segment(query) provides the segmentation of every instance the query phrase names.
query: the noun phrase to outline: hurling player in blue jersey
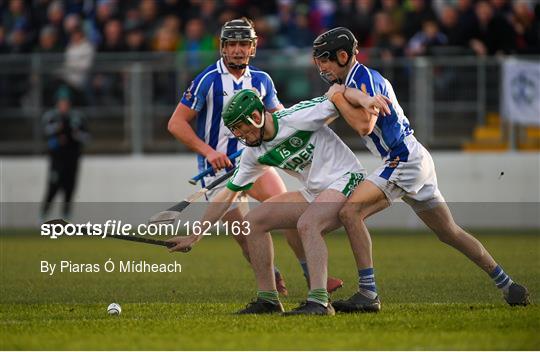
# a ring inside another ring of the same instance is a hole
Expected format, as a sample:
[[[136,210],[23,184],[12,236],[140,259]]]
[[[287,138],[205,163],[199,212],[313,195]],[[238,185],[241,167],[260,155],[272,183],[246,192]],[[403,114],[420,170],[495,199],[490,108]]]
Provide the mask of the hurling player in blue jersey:
[[[334,302],[334,310],[347,312],[380,310],[380,302],[377,292],[373,267],[371,241],[369,233],[364,222],[366,218],[390,206],[395,199],[401,198],[414,210],[417,215],[438,237],[441,241],[455,248],[465,255],[490,276],[509,305],[527,305],[529,301],[529,293],[525,287],[514,282],[504,271],[480,242],[455,223],[451,213],[438,187],[434,165],[431,155],[415,137],[408,120],[399,104],[391,84],[380,73],[357,62],[357,42],[351,31],[342,27],[327,31],[316,38],[313,44],[313,57],[322,78],[334,86],[327,94],[331,96],[334,92],[343,93],[346,99],[354,89],[358,89],[372,96],[381,94],[391,99],[392,104],[390,116],[373,117],[366,115],[369,121],[344,117],[347,121],[360,135],[368,149],[375,155],[383,160],[383,164],[368,176],[366,180],[357,187],[340,212],[340,218],[348,234],[358,268],[359,282],[358,292],[348,299]]]
[[[254,89],[261,98],[267,111],[272,112],[282,109],[273,82],[268,73],[249,65],[249,61],[256,55],[257,38],[252,22],[245,17],[226,22],[221,30],[220,47],[221,58],[214,64],[208,67],[195,78],[185,93],[169,121],[168,129],[176,138],[198,154],[199,172],[211,166],[217,173],[203,179],[203,185],[208,184],[234,166],[234,162],[227,157],[243,147],[224,124],[221,116],[223,108],[236,92],[246,88]],[[286,187],[275,169],[271,168],[256,181],[252,189],[246,192],[249,196],[261,202],[276,195],[286,192]],[[301,266],[305,277],[310,278],[302,244],[296,230],[283,231]],[[240,208],[235,205],[221,219],[226,222],[241,224],[244,217]],[[285,283],[279,271],[275,268],[276,289],[282,294],[287,295]],[[332,292],[343,286],[343,281],[336,278],[328,277],[328,292]],[[249,262],[249,253],[244,236],[233,236],[241,247],[245,257]],[[225,183],[206,194],[209,200],[225,187]],[[190,127],[190,122],[196,118],[196,132]]]

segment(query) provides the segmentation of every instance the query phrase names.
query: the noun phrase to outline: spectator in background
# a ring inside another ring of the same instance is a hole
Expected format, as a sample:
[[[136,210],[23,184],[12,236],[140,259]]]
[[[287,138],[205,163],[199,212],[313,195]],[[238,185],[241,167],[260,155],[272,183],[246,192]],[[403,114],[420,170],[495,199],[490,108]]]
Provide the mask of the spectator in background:
[[[129,25],[131,23],[136,23],[140,25],[142,28],[142,21],[139,9],[138,7],[130,7],[126,9],[124,17],[124,23],[125,25]]]
[[[222,12],[220,13],[218,21],[220,25],[221,26],[222,26],[227,22],[228,22],[238,17],[239,17],[239,13],[229,8],[224,8]]]
[[[381,11],[374,15],[374,22],[373,45],[377,50],[373,52],[373,57],[379,57],[386,61],[391,61],[393,58],[403,56],[404,54],[405,39],[396,28],[391,16],[387,11]]]
[[[308,16],[309,22],[309,28],[314,39],[318,34],[332,27],[334,23],[334,17],[336,9],[335,0],[320,0],[311,3],[311,7],[306,15]]]
[[[121,72],[96,72],[92,77],[91,81],[92,91],[92,103],[99,105],[116,106],[121,105],[123,93],[123,77]],[[104,29],[104,37],[102,42],[98,48],[98,52],[108,53],[123,52],[127,51],[127,47],[123,39],[123,30],[121,20],[112,18],[106,23]]]
[[[334,16],[334,26],[342,26],[348,28],[353,28],[356,22],[354,16],[352,16],[353,10],[353,0],[339,0],[336,6]]]
[[[297,48],[310,47],[315,36],[310,29],[310,10],[307,4],[295,4],[291,1],[282,0],[279,4],[279,15],[280,25],[278,31],[278,47],[283,48]]]
[[[104,37],[102,43],[98,47],[98,52],[122,52],[126,51],[126,46],[123,40],[123,30],[121,21],[117,19],[111,19],[105,24],[104,31]]]
[[[493,10],[495,16],[499,16],[505,18],[506,20],[510,20],[512,13],[512,6],[508,0],[489,0]],[[512,2],[518,1],[516,0],[512,0]]]
[[[163,19],[161,23],[161,27],[159,28],[162,28],[170,32],[174,38],[175,43],[174,48],[172,51],[176,50],[180,44],[182,32],[181,31],[181,21],[179,17],[175,15],[171,14],[172,15],[166,15]]]
[[[32,3],[32,27],[39,31],[44,27],[49,24],[48,17],[48,9],[50,0],[33,0]]]
[[[394,24],[388,12],[381,11],[376,13],[374,17],[373,40],[373,46],[381,50],[387,50],[390,46],[390,39],[394,31]]]
[[[68,39],[65,34],[63,28],[64,15],[65,15],[63,3],[59,0],[55,0],[49,4],[47,11],[47,16],[48,24],[52,26],[56,29],[60,44],[64,46],[67,44]]]
[[[277,35],[277,41],[278,47],[282,48],[287,47],[291,45],[289,36],[294,30],[294,14],[293,1],[289,0],[278,0],[278,11],[279,25]]]
[[[117,11],[117,2],[110,0],[98,0],[96,3],[95,21],[101,32],[103,33],[106,23],[110,20],[116,15]]]
[[[46,112],[43,116],[43,122],[44,132],[47,142],[47,147],[49,158],[49,170],[48,175],[47,188],[42,205],[41,215],[43,220],[46,220],[52,201],[59,190],[62,190],[64,194],[63,215],[64,219],[69,219],[71,212],[71,200],[76,187],[77,174],[79,161],[81,154],[83,145],[89,140],[89,136],[85,123],[84,118],[80,112],[71,109],[70,93],[67,87],[61,87],[57,93],[57,103],[55,108]]]
[[[308,16],[309,8],[305,5],[298,5],[295,9],[292,22],[288,29],[287,38],[287,47],[293,47],[300,48],[311,47],[315,37],[309,28],[309,21]]]
[[[21,28],[22,27],[27,27],[31,24],[29,15],[26,8],[24,0],[10,0],[7,9],[3,14],[1,18],[1,22],[7,33],[8,33],[15,29],[15,27]]]
[[[476,25],[476,17],[475,10],[473,5],[472,0],[458,0],[456,6],[458,18],[458,28],[460,28],[462,35],[462,41],[461,45],[468,46],[471,38],[472,33]]]
[[[441,32],[447,37],[449,46],[466,46],[466,38],[465,34],[462,29],[459,25],[459,21],[458,12],[455,7],[449,6],[444,6],[441,11],[440,20],[441,26],[440,24]]]
[[[535,14],[526,1],[522,0],[518,0],[513,5],[512,25],[516,34],[516,48],[518,53],[529,54],[535,54],[540,53],[540,20],[540,12],[535,19]],[[540,3],[538,3],[537,7],[540,11]]]
[[[181,12],[185,10],[185,5],[183,0],[164,0],[162,1],[163,13],[168,14],[178,14],[183,13]]]
[[[206,0],[201,3],[200,7],[200,11],[198,17],[204,22],[204,26],[207,33],[218,36],[221,27],[219,23],[215,21],[216,16],[219,11],[216,0]]]
[[[266,17],[261,16],[254,19],[254,25],[258,38],[258,48],[263,50],[268,49],[275,49],[274,29],[270,20]]]
[[[88,81],[88,77],[94,58],[95,50],[91,43],[87,40],[82,28],[76,27],[71,34],[70,41],[65,52],[65,58],[63,70],[63,79],[69,86],[74,95],[73,99],[76,105],[84,105],[86,102],[86,97],[88,93],[86,89],[86,84]]]
[[[68,38],[70,37],[73,32],[79,28],[82,28],[82,23],[80,15],[73,13],[66,16],[65,16],[63,24],[64,32]]]
[[[162,24],[156,32],[152,42],[152,50],[158,52],[174,52],[178,49],[180,41],[180,37],[178,29],[179,21],[175,16],[165,18]],[[177,97],[175,86],[176,84],[176,76],[174,72],[166,71],[162,72],[153,72],[153,85],[152,90],[154,93],[154,99],[159,104],[169,104],[175,101]],[[172,57],[168,56],[165,56],[161,59],[167,61]]]
[[[469,45],[478,56],[508,54],[514,52],[515,48],[515,34],[513,28],[506,19],[499,15],[495,15],[493,8],[487,1],[480,1],[476,4],[475,11],[477,20],[475,29],[473,31]]]
[[[186,54],[186,63],[188,67],[195,69],[207,65],[214,60],[214,54],[218,47],[214,36],[205,33],[203,20],[197,18],[192,18],[186,23],[185,36],[177,50]]]
[[[57,29],[51,25],[47,25],[41,29],[39,37],[39,43],[34,47],[34,52],[42,54],[59,54],[64,51],[64,47],[59,43]],[[53,106],[55,102],[55,87],[59,86],[58,78],[51,74],[43,74],[41,77],[43,87],[46,87],[42,91],[42,101],[45,107],[49,107]]]
[[[403,29],[405,37],[409,40],[414,35],[422,30],[422,26],[425,21],[431,19],[435,19],[436,15],[429,4],[424,0],[409,0],[410,8],[405,14]]]
[[[5,28],[1,25],[0,26],[0,54],[4,54],[8,53],[9,49],[7,45],[6,34]]]
[[[408,56],[426,56],[433,55],[433,48],[436,47],[446,45],[448,41],[446,36],[441,32],[435,19],[427,19],[422,24],[422,30],[414,35],[409,41],[406,51]]]
[[[16,54],[23,54],[31,52],[31,42],[26,30],[22,22],[18,22],[8,35],[7,41],[9,48],[9,53]]]
[[[50,25],[49,25],[42,28],[40,32],[39,38],[39,42],[34,51],[40,53],[59,53],[63,51],[63,47],[60,44],[58,40],[58,34],[56,28]]]
[[[153,38],[158,27],[158,19],[159,13],[158,2],[154,0],[141,0],[139,6],[139,10],[141,18],[141,21],[146,40],[149,41]]]
[[[179,33],[168,28],[162,25],[155,33],[151,46],[153,51],[162,52],[173,52],[177,50],[179,45],[180,38],[179,37]]]
[[[403,24],[405,13],[398,0],[382,0],[382,9],[384,13],[388,14],[395,32],[401,32]]]
[[[125,26],[126,40],[126,50],[129,52],[143,52],[149,50],[145,40],[144,33],[142,26],[138,22],[134,21],[128,21]]]
[[[373,28],[374,20],[373,20],[375,12],[375,4],[373,0],[356,0],[355,2],[354,11],[352,15],[354,19],[353,25],[351,29],[355,35],[358,41],[359,47],[372,47],[372,38],[371,33]]]

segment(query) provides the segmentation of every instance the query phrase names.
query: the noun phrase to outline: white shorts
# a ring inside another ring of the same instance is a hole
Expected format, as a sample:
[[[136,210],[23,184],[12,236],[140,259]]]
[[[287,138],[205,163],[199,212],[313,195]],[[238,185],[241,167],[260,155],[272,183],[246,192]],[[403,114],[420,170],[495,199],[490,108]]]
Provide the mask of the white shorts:
[[[393,151],[383,164],[366,178],[373,183],[384,192],[390,204],[396,199],[400,198],[412,207],[415,212],[419,212],[433,208],[445,201],[438,187],[436,174],[433,160],[430,154],[420,142],[418,142],[414,136],[410,135],[405,138],[404,147],[397,151]]]
[[[348,198],[354,191],[359,184],[364,181],[366,176],[365,173],[359,172],[349,172],[339,178],[328,186],[327,189],[333,189],[338,191],[344,194]],[[317,197],[321,193],[316,193],[311,191],[304,187],[305,188],[300,189],[299,191],[306,200],[309,203],[313,202]]]

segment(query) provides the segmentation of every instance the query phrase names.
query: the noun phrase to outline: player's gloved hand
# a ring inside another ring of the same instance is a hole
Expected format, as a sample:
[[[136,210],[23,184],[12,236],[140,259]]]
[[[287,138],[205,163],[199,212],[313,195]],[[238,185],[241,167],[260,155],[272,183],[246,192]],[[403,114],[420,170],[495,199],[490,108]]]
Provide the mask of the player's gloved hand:
[[[346,87],[345,85],[334,83],[325,94],[328,99],[331,100],[333,95],[337,93],[344,93]]]
[[[167,242],[175,243],[176,245],[173,247],[169,248],[169,252],[173,252],[177,251],[184,252],[189,252],[192,248],[192,247],[198,240],[199,236],[193,235],[189,235],[191,236],[177,236],[173,238],[167,240]]]
[[[390,115],[391,111],[389,105],[391,101],[388,97],[378,94],[369,98],[363,106],[370,114],[379,115],[380,112],[385,116]]]
[[[216,172],[217,171],[232,166],[232,164],[226,154],[214,150],[208,154],[207,153],[206,158]]]

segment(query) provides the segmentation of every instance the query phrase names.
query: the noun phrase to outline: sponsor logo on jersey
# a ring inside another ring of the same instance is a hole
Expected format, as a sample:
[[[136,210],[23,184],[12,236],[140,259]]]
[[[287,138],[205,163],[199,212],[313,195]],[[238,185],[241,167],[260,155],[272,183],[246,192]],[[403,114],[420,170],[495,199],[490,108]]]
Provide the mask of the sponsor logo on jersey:
[[[270,150],[258,159],[261,164],[272,166],[297,172],[301,172],[307,165],[311,164],[315,147],[309,140],[313,132],[309,131],[299,131],[294,134]]]
[[[363,83],[362,82],[360,89],[363,93],[368,94],[367,92],[367,88],[365,84]]]
[[[194,83],[192,80],[190,85],[184,94],[184,96],[186,100],[190,100],[192,99],[192,95],[191,91],[193,88]]]
[[[299,138],[295,136],[293,136],[289,141],[290,145],[293,147],[300,147],[303,143],[302,139]]]
[[[314,144],[309,143],[305,148],[287,160],[289,161],[279,167],[286,169],[297,172],[303,171],[305,167],[311,164],[313,157],[313,152],[315,148]]]

